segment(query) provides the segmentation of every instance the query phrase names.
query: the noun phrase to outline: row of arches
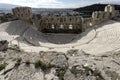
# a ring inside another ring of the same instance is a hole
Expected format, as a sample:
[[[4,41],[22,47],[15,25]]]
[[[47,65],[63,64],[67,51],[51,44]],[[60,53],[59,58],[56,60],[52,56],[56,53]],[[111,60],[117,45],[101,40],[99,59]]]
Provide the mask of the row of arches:
[[[81,17],[43,17],[41,20],[41,22],[51,23],[49,22],[53,23],[51,22],[64,23],[65,21],[65,23],[69,22],[67,23],[72,22],[78,23],[76,22],[80,23],[82,21]]]
[[[59,31],[57,32],[70,32],[68,31],[73,32],[75,31],[78,32],[79,29],[79,33],[82,29],[82,26],[79,24],[68,24],[70,25],[66,24],[56,24],[58,25],[54,24],[43,24],[43,27],[41,29],[42,32],[53,32],[51,31],[55,32]]]
[[[58,25],[54,24],[43,24],[44,28],[43,26],[42,29],[46,28],[49,29],[81,29],[81,25],[79,24],[68,24],[70,25],[66,24],[56,24]]]
[[[93,19],[97,19],[102,18],[102,19],[107,18],[109,18],[110,14],[110,13],[102,11],[101,12],[95,11],[97,12],[93,12],[92,17]]]
[[[63,32],[65,33],[69,32],[67,33],[72,32],[81,32],[82,30],[82,17],[80,16],[74,17],[76,16],[72,17],[74,16],[66,16],[68,17],[64,16],[65,17],[57,16],[58,17],[54,16],[55,17],[52,16],[50,17],[42,17],[39,24],[40,24],[39,29],[43,32],[61,32],[59,33]]]

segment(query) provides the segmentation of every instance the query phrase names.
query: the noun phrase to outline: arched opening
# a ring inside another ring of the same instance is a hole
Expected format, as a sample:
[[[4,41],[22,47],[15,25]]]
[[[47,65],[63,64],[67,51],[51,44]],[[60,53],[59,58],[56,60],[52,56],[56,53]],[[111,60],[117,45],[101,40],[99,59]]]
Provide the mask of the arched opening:
[[[52,23],[52,29],[55,29],[55,27]]]
[[[73,29],[73,25],[70,24],[69,27],[70,31],[71,30]]]
[[[60,29],[64,29],[64,25],[62,23],[60,26]]]
[[[70,20],[69,18],[70,22],[72,21],[71,17]]]
[[[63,18],[60,18],[60,22],[63,22]]]

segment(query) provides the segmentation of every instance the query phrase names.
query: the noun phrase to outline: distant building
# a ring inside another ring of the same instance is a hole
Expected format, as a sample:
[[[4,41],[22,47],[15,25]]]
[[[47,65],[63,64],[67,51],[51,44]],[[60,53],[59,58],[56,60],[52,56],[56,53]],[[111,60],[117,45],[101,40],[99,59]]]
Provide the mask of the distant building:
[[[6,14],[4,13],[0,13],[0,17],[4,16]]]

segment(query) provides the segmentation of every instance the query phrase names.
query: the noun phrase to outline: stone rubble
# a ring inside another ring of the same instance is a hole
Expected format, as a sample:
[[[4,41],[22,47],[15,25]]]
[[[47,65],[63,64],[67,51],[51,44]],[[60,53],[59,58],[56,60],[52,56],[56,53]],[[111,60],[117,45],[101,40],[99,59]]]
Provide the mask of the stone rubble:
[[[3,62],[7,64],[4,69],[0,71],[0,80],[120,80],[120,66],[119,62],[120,62],[119,58],[120,56],[119,51],[110,55],[106,54],[105,54],[102,56],[100,56],[90,55],[83,51],[77,50],[71,50],[67,51],[67,53],[51,51],[46,52],[44,51],[37,53],[33,53],[19,52],[14,50],[10,50],[10,48],[6,53],[2,52],[0,54],[0,62],[1,60],[0,67]],[[41,61],[41,65],[40,64],[38,68],[35,67],[37,59]],[[20,61],[18,66],[15,66],[18,61]],[[48,65],[53,65],[55,66],[48,67]],[[5,57],[3,59],[3,53]],[[29,63],[26,62],[30,61],[29,62]],[[70,55],[73,54],[75,55]],[[41,66],[43,66],[44,64],[44,67]]]

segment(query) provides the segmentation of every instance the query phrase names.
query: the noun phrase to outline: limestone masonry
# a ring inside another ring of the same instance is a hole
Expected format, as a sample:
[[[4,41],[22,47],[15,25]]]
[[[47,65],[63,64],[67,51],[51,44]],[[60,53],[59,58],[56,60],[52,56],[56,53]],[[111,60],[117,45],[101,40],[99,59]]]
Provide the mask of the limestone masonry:
[[[81,16],[53,16],[55,15],[49,16],[40,16],[40,14],[35,14],[35,16],[33,16],[31,8],[27,7],[18,7],[13,9],[13,14],[14,14],[16,18],[23,20],[31,21],[35,24],[39,31],[44,32],[60,33],[80,33],[87,29],[88,28],[100,23],[107,20],[112,19],[116,17],[118,13],[119,12],[115,10],[114,6],[110,5],[109,5],[105,7],[104,11],[96,11],[92,13],[91,17],[84,18]]]
[[[31,9],[30,7],[17,7],[13,9],[12,8],[13,14],[14,14],[16,18],[24,20],[28,20],[32,18],[32,14]]]

